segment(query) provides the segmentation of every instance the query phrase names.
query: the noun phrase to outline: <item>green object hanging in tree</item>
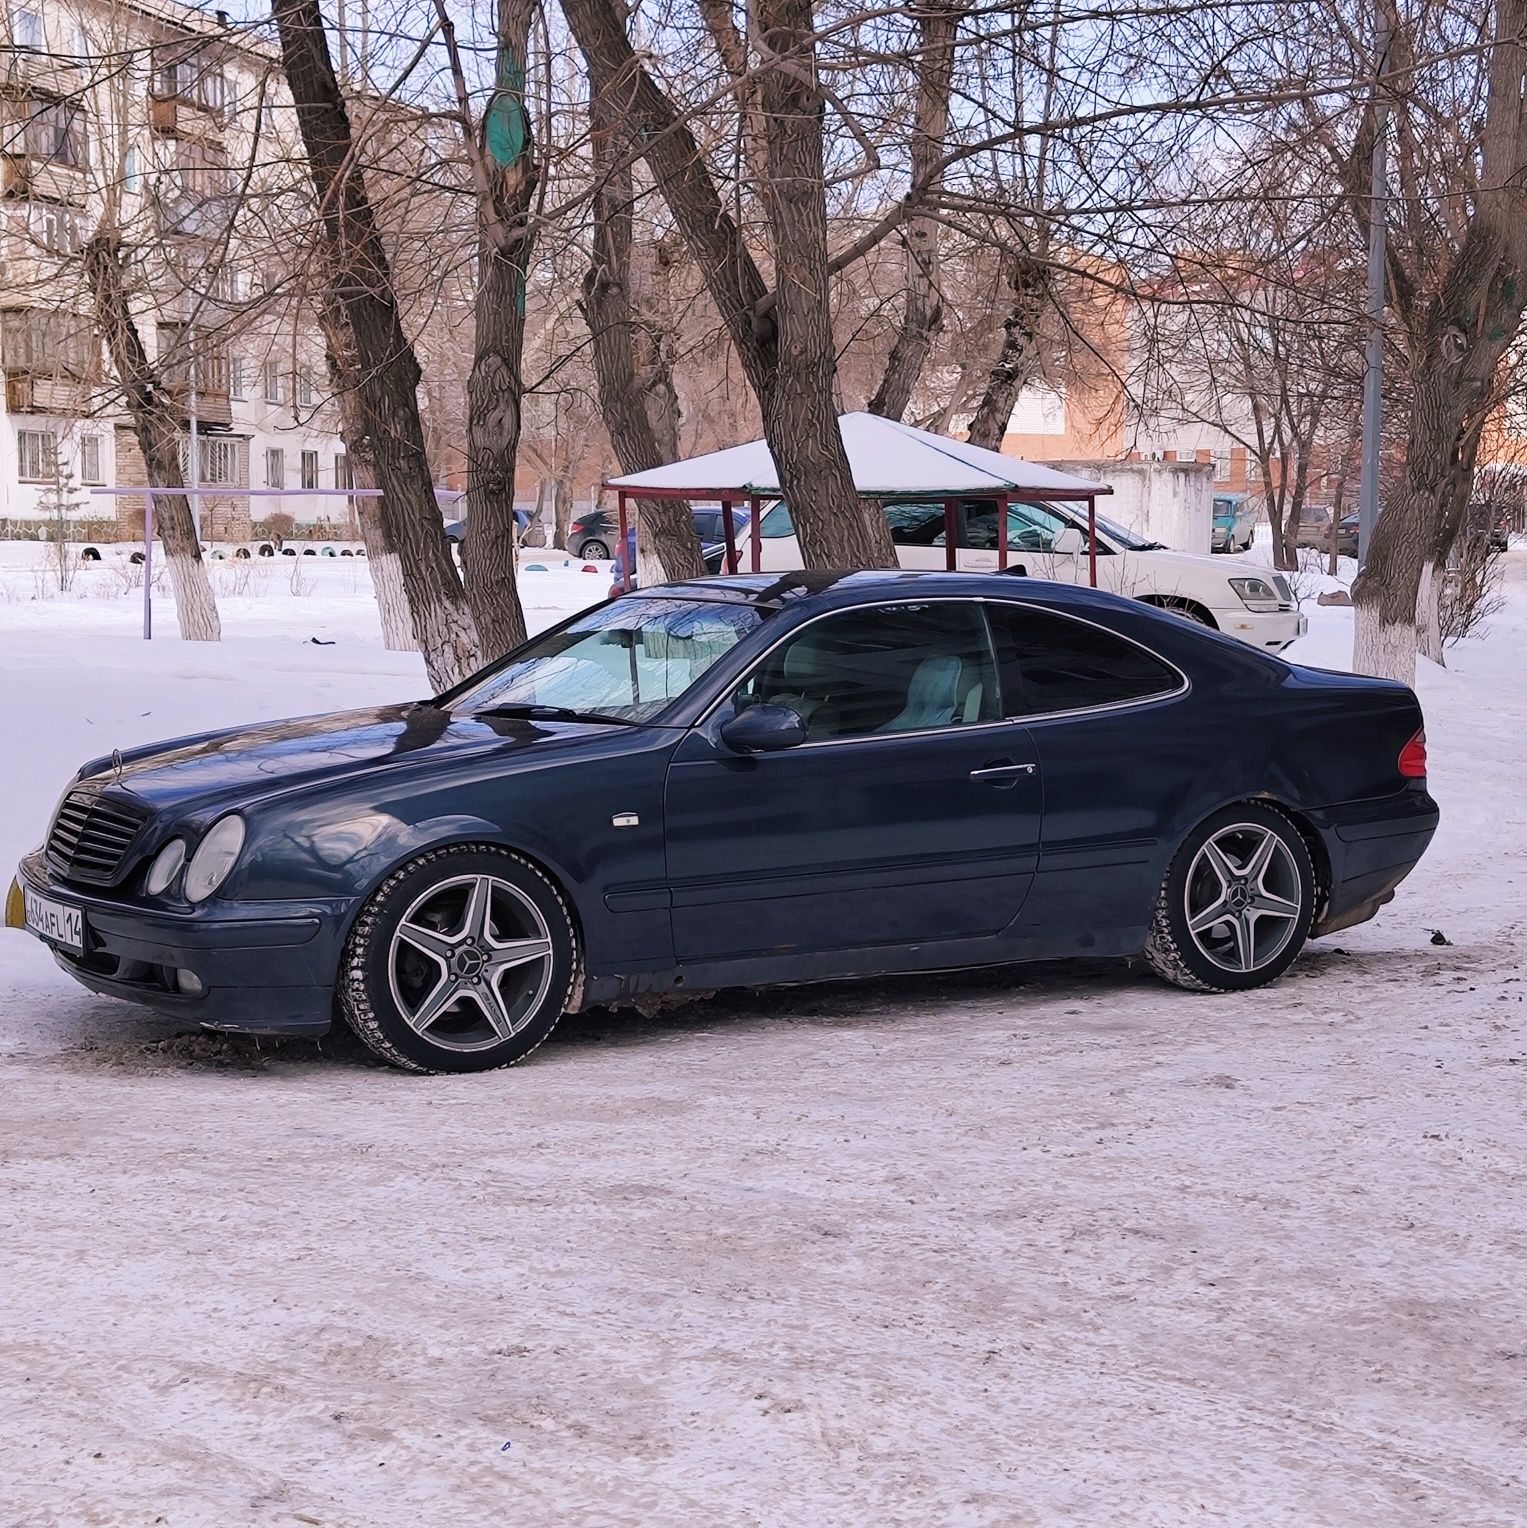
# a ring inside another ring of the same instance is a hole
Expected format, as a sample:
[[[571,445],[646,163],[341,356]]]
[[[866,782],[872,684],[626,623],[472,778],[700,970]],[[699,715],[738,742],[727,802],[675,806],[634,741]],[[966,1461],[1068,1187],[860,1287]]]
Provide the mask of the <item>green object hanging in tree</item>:
[[[498,86],[487,114],[485,133],[487,148],[496,163],[505,168],[513,166],[526,152],[529,134],[523,99],[526,78],[524,67],[518,60],[506,55],[501,60]]]

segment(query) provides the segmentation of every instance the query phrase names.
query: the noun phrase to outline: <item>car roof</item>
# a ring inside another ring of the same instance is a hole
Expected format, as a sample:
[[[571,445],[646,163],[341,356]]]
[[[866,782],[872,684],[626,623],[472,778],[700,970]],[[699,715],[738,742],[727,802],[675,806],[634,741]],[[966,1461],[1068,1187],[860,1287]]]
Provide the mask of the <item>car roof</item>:
[[[888,599],[974,597],[1035,600],[1058,607],[1129,609],[1138,603],[1106,591],[1012,574],[893,570],[816,571],[795,570],[778,573],[739,573],[657,585],[637,592],[648,597],[697,599],[747,604],[763,609],[809,606],[827,609]]]

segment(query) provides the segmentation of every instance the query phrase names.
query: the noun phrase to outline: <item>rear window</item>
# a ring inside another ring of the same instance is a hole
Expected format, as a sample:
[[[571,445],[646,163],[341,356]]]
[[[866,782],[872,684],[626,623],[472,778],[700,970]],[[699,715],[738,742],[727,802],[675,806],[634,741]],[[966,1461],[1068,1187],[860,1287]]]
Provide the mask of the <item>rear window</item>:
[[[1182,682],[1176,671],[1144,649],[1102,628],[1033,607],[992,603],[987,608],[997,657],[1004,715],[1013,718],[1096,707],[1146,699],[1178,690]]]

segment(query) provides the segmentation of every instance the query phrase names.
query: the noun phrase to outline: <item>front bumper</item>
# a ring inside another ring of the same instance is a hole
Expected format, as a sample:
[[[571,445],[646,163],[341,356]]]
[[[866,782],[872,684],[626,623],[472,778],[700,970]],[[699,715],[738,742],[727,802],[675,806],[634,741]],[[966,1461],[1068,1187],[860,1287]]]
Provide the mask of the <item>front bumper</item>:
[[[1280,652],[1308,631],[1308,618],[1301,612],[1294,609],[1265,612],[1250,611],[1242,606],[1235,608],[1216,609],[1212,613],[1220,630],[1263,651]]]
[[[91,991],[145,1005],[165,1015],[222,1030],[259,1034],[320,1035],[328,1030],[346,908],[335,903],[231,904],[214,902],[189,912],[146,908],[130,901],[87,894],[54,878],[39,850],[22,859],[17,876],[23,888],[82,909],[85,950],[76,952],[45,941],[60,967]]]

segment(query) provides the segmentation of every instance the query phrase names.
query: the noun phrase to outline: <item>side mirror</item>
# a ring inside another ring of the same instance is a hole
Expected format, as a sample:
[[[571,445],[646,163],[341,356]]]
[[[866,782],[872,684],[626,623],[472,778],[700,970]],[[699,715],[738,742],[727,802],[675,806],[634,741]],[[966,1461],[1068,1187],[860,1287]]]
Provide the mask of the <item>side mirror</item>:
[[[1067,556],[1079,555],[1084,549],[1087,540],[1079,528],[1067,526],[1054,537],[1053,549],[1056,554]]]
[[[784,706],[769,704],[758,704],[742,710],[721,726],[720,737],[727,747],[738,753],[757,753],[778,751],[798,746],[806,741],[806,724],[797,712]]]

